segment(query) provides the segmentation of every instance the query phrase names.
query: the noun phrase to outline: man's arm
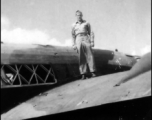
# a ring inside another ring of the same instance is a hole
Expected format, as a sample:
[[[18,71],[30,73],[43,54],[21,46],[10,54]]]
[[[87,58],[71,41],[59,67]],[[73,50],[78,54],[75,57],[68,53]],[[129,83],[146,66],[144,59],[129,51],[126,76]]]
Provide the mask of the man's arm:
[[[74,25],[72,25],[72,32],[71,30],[72,38],[72,45],[73,49],[77,49],[76,48],[75,42],[76,38],[74,30]]]
[[[94,46],[94,33],[91,29],[91,26],[88,22],[88,33],[90,37],[91,45],[93,48]]]

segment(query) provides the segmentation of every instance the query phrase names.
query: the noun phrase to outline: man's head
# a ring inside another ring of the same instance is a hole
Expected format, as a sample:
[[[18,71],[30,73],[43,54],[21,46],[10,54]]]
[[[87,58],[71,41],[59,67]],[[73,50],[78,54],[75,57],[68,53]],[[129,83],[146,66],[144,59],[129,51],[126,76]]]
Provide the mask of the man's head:
[[[81,11],[77,10],[76,13],[77,21],[82,21],[82,19],[83,15]]]

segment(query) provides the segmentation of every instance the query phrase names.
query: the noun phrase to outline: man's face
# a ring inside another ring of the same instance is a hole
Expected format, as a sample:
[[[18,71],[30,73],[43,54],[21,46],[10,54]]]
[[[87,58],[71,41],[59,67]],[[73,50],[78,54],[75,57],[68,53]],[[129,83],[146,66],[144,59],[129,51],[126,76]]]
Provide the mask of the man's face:
[[[81,21],[82,19],[82,14],[78,12],[76,13],[77,21]]]

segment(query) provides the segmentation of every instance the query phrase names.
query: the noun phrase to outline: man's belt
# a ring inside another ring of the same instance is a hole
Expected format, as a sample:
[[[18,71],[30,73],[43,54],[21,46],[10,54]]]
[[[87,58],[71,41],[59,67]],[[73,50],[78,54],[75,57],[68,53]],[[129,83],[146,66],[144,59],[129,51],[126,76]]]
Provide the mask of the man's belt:
[[[79,36],[87,36],[89,34],[85,33],[79,33],[75,36],[81,35]]]

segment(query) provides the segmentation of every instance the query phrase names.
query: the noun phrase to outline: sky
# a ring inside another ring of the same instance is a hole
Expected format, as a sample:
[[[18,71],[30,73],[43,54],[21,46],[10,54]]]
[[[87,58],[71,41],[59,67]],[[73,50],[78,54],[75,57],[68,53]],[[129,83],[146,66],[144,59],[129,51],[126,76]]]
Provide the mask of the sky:
[[[79,10],[83,12],[83,19],[87,21],[91,24],[92,31],[94,31],[95,35],[95,48],[103,49],[112,50],[118,49],[118,51],[128,54],[135,55],[142,55],[150,51],[151,51],[151,0],[1,0],[1,40],[5,43],[31,44],[45,44],[61,46],[72,46],[71,37],[71,28],[73,23],[76,22],[75,11]]]

